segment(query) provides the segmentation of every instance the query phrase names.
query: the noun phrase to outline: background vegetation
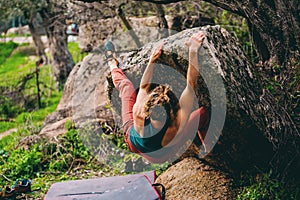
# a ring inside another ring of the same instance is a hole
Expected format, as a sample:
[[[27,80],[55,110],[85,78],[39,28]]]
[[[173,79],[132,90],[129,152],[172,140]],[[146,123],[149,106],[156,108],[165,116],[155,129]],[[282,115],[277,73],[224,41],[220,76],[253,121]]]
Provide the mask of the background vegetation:
[[[32,100],[32,105],[25,105],[17,104],[12,99],[1,94],[1,98],[0,111],[2,120],[0,122],[0,133],[8,130],[12,128],[17,128],[17,131],[0,139],[0,185],[12,185],[17,179],[24,178],[30,178],[33,182],[33,193],[26,196],[28,198],[36,199],[42,197],[53,182],[60,180],[75,179],[94,175],[83,170],[90,169],[97,173],[104,169],[89,153],[80,140],[77,131],[67,124],[68,133],[54,141],[48,141],[36,137],[41,129],[45,117],[54,111],[61,97],[62,92],[55,89],[53,81],[51,82],[51,65],[45,65],[40,68],[41,91],[42,107],[37,109],[35,77],[30,78],[26,83],[22,91],[23,96],[19,98],[26,98],[31,95],[35,97]],[[18,86],[19,82],[28,74],[33,72],[36,68],[35,63],[39,57],[34,55],[34,48],[28,44],[19,45],[12,42],[0,44],[0,49],[1,55],[0,76],[0,86],[3,91],[12,90]],[[69,50],[76,59],[80,51],[77,43],[69,43]],[[71,171],[76,167],[75,172]]]

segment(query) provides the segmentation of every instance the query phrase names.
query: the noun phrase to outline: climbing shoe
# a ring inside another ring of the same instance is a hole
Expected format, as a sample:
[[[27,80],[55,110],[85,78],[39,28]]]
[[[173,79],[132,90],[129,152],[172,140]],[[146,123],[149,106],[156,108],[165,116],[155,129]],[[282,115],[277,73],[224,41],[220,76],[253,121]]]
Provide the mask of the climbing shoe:
[[[15,197],[16,193],[15,190],[7,186],[3,187],[5,188],[0,188],[0,200],[9,199]]]
[[[115,60],[117,64],[117,67],[120,68],[121,68],[122,65],[121,64],[117,58],[116,57],[115,51],[115,47],[113,43],[111,41],[107,41],[104,46],[105,48],[105,52],[106,60],[108,61]]]
[[[106,55],[107,60],[114,58],[114,54],[115,50],[114,44],[110,41],[108,41],[106,42],[104,47],[105,47],[106,52],[105,57]]]
[[[15,193],[23,193],[30,192],[31,190],[31,181],[28,179],[19,179],[21,180],[17,180],[13,186],[11,188],[17,192]]]

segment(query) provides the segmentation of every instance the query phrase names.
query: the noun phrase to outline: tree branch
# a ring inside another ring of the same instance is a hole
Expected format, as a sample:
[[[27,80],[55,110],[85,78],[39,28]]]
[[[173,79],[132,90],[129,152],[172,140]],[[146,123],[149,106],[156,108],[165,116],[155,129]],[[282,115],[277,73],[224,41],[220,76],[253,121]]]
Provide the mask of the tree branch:
[[[235,2],[235,3],[231,1],[228,4],[228,1],[224,0],[204,0],[204,1],[212,4],[225,10],[227,10],[233,13],[243,17],[247,17],[246,16],[241,10],[239,6],[239,4],[243,4],[238,1]]]
[[[229,3],[225,0],[204,0],[204,1],[212,4],[216,6],[224,9],[234,13],[241,16],[245,17],[245,15],[241,10],[239,6],[235,7],[232,6],[233,4],[233,2],[229,2]],[[143,1],[156,4],[166,4],[175,3],[183,1],[184,0],[141,0]],[[239,5],[240,3],[238,1],[233,5]],[[142,1],[140,0],[135,0],[138,1]]]
[[[97,2],[99,3],[104,2],[108,2],[108,0],[75,0],[78,1],[86,3],[90,3]]]
[[[184,0],[135,0],[138,1],[143,1],[156,4],[167,4],[179,2]]]

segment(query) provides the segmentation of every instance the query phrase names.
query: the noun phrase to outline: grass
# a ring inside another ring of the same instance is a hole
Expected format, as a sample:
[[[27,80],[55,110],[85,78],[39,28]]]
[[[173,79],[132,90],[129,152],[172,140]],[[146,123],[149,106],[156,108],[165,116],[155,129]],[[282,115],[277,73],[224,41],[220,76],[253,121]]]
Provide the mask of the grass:
[[[58,103],[61,97],[62,93],[54,90],[54,83],[50,87],[51,77],[51,66],[45,65],[40,68],[39,76],[40,86],[42,93],[42,109],[26,112],[20,107],[16,106],[12,100],[2,97],[5,103],[0,106],[2,113],[0,117],[5,118],[14,118],[17,120],[9,122],[0,121],[0,132],[4,132],[4,131],[14,127],[20,126],[20,125],[25,117],[30,116],[35,123],[42,123],[45,117],[55,110]],[[38,58],[32,55],[35,53],[34,47],[28,44],[20,45],[20,46],[12,42],[2,43],[0,47],[0,52],[8,56],[4,56],[0,65],[0,88],[6,88],[13,90],[19,85],[21,81],[26,75],[34,73],[36,68],[35,63]],[[28,81],[27,80],[25,91],[26,95],[36,95],[36,81],[35,76]],[[68,44],[69,49],[72,56],[79,58],[80,50],[77,43],[73,42]],[[3,115],[3,113],[8,113],[7,115]]]
[[[1,133],[12,128],[16,127],[16,123],[14,122],[7,122],[3,121],[5,122],[0,122],[0,133]]]
[[[0,67],[1,65],[12,52],[18,45],[16,43],[12,42],[7,42],[9,43],[0,43]]]
[[[47,116],[53,112],[54,112],[60,100],[62,93],[60,93],[56,91],[55,90],[52,94],[51,98],[46,99],[41,103],[43,104],[43,108],[38,110],[34,110],[30,112],[22,112],[15,117],[14,121],[8,122],[2,121],[4,122],[0,122],[0,133],[12,128],[22,126],[26,121],[26,120],[30,119],[35,125],[42,124],[46,116]]]
[[[77,63],[82,60],[81,56],[82,54],[80,53],[80,49],[77,42],[69,42],[68,45],[69,52],[70,52],[72,56],[75,63]]]
[[[7,38],[22,37],[29,37],[32,35],[30,34],[21,34],[13,33],[15,34],[10,33],[12,34],[7,34],[4,36],[0,35],[0,38]]]
[[[0,96],[0,99],[2,103],[0,107],[1,114],[0,118],[21,118],[17,115],[26,115],[25,108],[30,108],[30,114],[36,117],[39,116],[39,120],[42,121],[49,114],[54,111],[58,103],[61,96],[61,93],[60,93],[54,89],[54,81],[52,81],[52,85],[50,85],[51,70],[51,66],[47,65],[40,68],[39,77],[40,87],[42,94],[41,93],[42,108],[44,109],[36,110],[37,104],[36,99],[37,94],[35,72],[36,68],[35,63],[38,58],[32,54],[36,53],[33,47],[26,44],[17,47],[11,51],[11,56],[6,59],[0,66],[0,88],[4,88],[4,91],[16,91],[16,88],[22,86],[21,84],[25,83],[24,87],[19,95],[23,96],[26,105],[15,105],[14,100],[4,96]],[[19,126],[18,119],[14,122],[9,122],[9,123],[1,121],[0,124],[0,131],[2,132],[11,128]],[[23,81],[25,77],[29,76],[31,73],[31,77],[25,82]]]
[[[36,110],[29,112],[23,112],[16,117],[16,124],[20,125],[25,122],[28,118],[34,123],[42,123],[47,115],[48,115],[55,111],[56,108],[58,104],[62,94],[57,92],[56,91],[53,95],[52,93],[51,99],[46,99],[49,100],[42,103],[44,103],[44,107],[41,109]]]
[[[18,47],[14,53],[4,61],[2,63],[0,66],[0,86],[15,86],[22,77],[31,72],[32,73],[35,69],[35,61],[34,59],[30,59],[26,53],[25,54],[25,49],[30,47],[22,46],[24,47]]]
[[[26,45],[22,47],[12,55],[6,59],[3,60],[1,65],[1,59],[0,62],[0,86],[13,86],[17,84],[19,80],[27,74],[31,73],[35,71],[35,63],[37,59],[36,57],[29,57],[33,50],[34,52],[34,47]],[[71,54],[75,62],[80,62],[80,51],[78,43],[72,42],[73,43],[68,43],[68,47]],[[40,80],[49,83],[50,79],[50,66],[44,66],[40,68]],[[9,48],[6,46],[13,47],[18,47],[11,42],[10,41],[9,45],[5,45],[0,47],[0,52],[4,50],[1,49]],[[11,50],[6,52],[6,55],[10,55],[14,49],[9,49]],[[35,84],[35,79],[32,79],[33,84]]]

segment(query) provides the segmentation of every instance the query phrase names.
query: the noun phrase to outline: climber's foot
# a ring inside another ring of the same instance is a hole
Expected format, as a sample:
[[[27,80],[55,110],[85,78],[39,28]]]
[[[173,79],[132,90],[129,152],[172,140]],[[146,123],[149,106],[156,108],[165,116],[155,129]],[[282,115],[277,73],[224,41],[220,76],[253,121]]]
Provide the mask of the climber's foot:
[[[110,68],[110,70],[115,69],[113,68],[117,68],[119,67],[119,63],[117,59],[115,57],[115,49],[114,44],[110,41],[108,41],[106,42],[104,47],[105,47],[106,54],[105,55],[108,62],[108,64]]]
[[[108,61],[116,58],[114,58],[115,49],[114,44],[110,41],[108,41],[106,42],[104,48],[105,46],[105,52],[106,52],[105,54],[106,58]]]

